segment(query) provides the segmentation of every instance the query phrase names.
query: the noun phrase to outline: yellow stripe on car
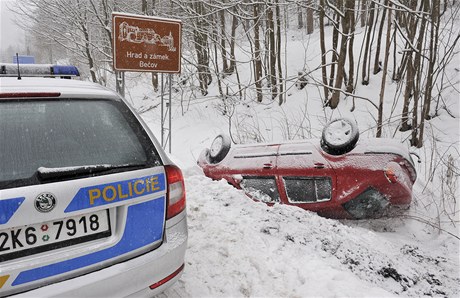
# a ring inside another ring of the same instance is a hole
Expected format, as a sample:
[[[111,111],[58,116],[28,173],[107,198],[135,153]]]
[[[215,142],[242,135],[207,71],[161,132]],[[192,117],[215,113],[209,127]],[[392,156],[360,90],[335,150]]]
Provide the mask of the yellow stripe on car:
[[[0,276],[0,290],[9,278],[11,276],[9,275],[3,275],[5,276]]]

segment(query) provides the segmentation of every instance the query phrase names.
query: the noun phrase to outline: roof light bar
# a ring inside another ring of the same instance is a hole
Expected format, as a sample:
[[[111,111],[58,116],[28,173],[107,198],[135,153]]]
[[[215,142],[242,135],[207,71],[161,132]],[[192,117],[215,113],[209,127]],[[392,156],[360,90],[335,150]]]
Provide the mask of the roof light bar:
[[[80,75],[78,70],[75,66],[71,66],[44,64],[19,64],[19,71],[21,76],[26,77],[67,77],[78,76]],[[18,65],[16,64],[5,63],[0,65],[0,77],[14,77],[18,76]]]
[[[74,66],[69,66],[53,65],[51,69],[52,69],[54,75],[78,76],[80,75],[78,69]]]

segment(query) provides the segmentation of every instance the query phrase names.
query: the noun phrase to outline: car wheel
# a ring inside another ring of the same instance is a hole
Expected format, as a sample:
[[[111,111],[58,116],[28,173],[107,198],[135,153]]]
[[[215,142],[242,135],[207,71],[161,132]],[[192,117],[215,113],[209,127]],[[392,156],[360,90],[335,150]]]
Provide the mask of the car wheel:
[[[340,118],[332,121],[327,124],[324,128],[322,133],[321,144],[322,149],[326,152],[333,155],[338,155],[346,153],[352,150],[355,146],[359,138],[359,131],[356,122],[352,120],[344,118]]]
[[[209,150],[209,158],[211,163],[217,163],[223,160],[229,151],[231,146],[231,140],[229,136],[224,134],[220,134],[213,141]]]

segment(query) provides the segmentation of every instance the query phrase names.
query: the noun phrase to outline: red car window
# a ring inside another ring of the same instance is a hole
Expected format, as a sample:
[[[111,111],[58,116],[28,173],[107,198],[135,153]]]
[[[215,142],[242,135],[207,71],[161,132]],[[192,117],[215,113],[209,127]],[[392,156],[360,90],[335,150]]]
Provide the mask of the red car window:
[[[250,196],[254,199],[262,201],[268,203],[275,203],[280,202],[279,192],[277,187],[275,177],[270,176],[266,177],[255,177],[248,176],[244,177],[242,183],[241,181],[241,186],[244,191]]]
[[[296,203],[308,203],[313,202],[326,201],[331,199],[331,194],[332,188],[331,179],[327,177],[285,177],[283,178],[289,202]]]

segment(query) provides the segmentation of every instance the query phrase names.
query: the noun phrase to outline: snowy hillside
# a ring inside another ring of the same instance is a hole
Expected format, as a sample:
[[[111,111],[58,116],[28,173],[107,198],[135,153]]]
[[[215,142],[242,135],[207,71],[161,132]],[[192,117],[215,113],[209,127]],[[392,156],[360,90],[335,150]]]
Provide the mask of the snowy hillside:
[[[348,43],[355,61],[351,69],[356,70],[351,93],[344,92],[345,82],[329,86],[329,91],[340,96],[337,108],[327,107],[323,89],[322,64],[332,69],[349,54],[342,51],[342,59],[333,62],[333,37],[332,20],[343,18],[334,1],[327,1],[329,17],[321,19],[325,44],[321,44],[319,29],[319,10],[315,15],[315,33],[309,35],[295,25],[298,10],[311,1],[284,1],[281,6],[289,10],[274,13],[283,20],[277,63],[284,101],[280,106],[268,82],[271,57],[265,53],[263,85],[256,88],[256,47],[268,52],[271,29],[265,19],[257,15],[257,8],[263,1],[142,1],[144,14],[148,5],[165,4],[150,12],[183,16],[182,74],[173,76],[172,94],[165,94],[164,99],[172,98],[171,159],[182,169],[186,183],[189,236],[184,273],[179,282],[162,294],[161,298],[184,297],[419,297],[460,297],[460,187],[459,183],[460,149],[459,53],[458,6],[454,1],[435,2],[449,8],[445,17],[420,28],[428,13],[424,11],[410,11],[407,5],[422,3],[415,1],[384,1],[399,13],[407,13],[408,22],[400,29],[376,15],[372,43],[370,26],[354,25],[353,34],[343,33],[344,44]],[[199,155],[219,133],[230,134],[234,143],[247,143],[319,138],[325,124],[338,116],[357,120],[361,139],[376,137],[380,119],[382,137],[394,139],[420,156],[421,163],[416,163],[418,177],[414,187],[411,208],[404,216],[386,219],[350,221],[327,219],[295,207],[283,205],[268,206],[250,199],[242,192],[222,181],[214,181],[206,177],[196,163]],[[56,5],[52,0],[30,1],[17,1],[19,22],[26,26],[26,11],[33,20],[29,26],[37,58],[82,63],[84,79],[97,81],[115,90],[115,79],[109,70],[112,58],[110,16],[113,9],[140,14],[140,1],[102,1],[100,5],[83,5],[78,1],[68,1],[67,5]],[[126,98],[160,140],[162,131],[161,93],[153,89],[151,73],[126,72]],[[415,69],[421,69],[416,84],[420,94],[405,86],[413,81],[410,76],[392,80],[397,68],[413,60]],[[220,56],[232,41],[236,46],[234,56],[238,70],[225,73]],[[199,82],[200,60],[206,60],[212,82]],[[408,117],[416,120],[402,133],[403,107],[412,110]],[[424,92],[432,105],[419,128]],[[361,74],[365,49],[375,52],[368,57],[369,69],[366,75]],[[423,136],[423,148],[410,147],[413,135]],[[388,9],[382,1],[344,1],[349,4],[366,3]],[[194,4],[209,5],[213,13],[205,14],[192,8]],[[433,45],[435,28],[439,43],[438,51],[428,52],[428,44]],[[224,22],[214,18],[226,12],[227,28],[220,30]],[[376,44],[384,46],[383,36],[387,41],[386,50],[376,55]],[[436,52],[438,65],[428,65],[429,56]],[[370,56],[380,70],[371,74]],[[263,12],[273,17],[272,0]],[[302,90],[298,88],[299,73],[306,85]],[[347,9],[358,17],[361,8]],[[329,59],[322,63],[322,47]],[[412,40],[405,40],[407,33],[413,29]],[[419,50],[417,42],[423,40],[425,48]],[[198,57],[204,50],[208,51],[206,59]],[[257,102],[256,96],[264,93],[262,102]],[[341,64],[346,77],[349,66]],[[248,4],[255,6],[253,11],[246,11]],[[239,28],[230,28],[230,19]],[[38,10],[21,9],[30,5]],[[429,84],[428,77],[440,84]],[[259,36],[259,26],[266,31]],[[62,23],[69,27],[62,32]],[[84,23],[73,22],[84,18]]]
[[[425,148],[417,151],[424,162],[417,164],[418,178],[414,187],[414,201],[406,218],[357,221],[341,221],[322,218],[313,213],[292,207],[280,205],[270,207],[253,201],[223,181],[213,181],[204,176],[196,161],[201,151],[209,145],[218,133],[229,131],[229,118],[223,114],[221,101],[211,93],[207,98],[185,98],[183,102],[173,101],[172,159],[183,169],[186,180],[189,228],[189,239],[185,272],[181,280],[161,297],[175,297],[179,296],[206,297],[216,296],[229,297],[267,296],[288,297],[321,296],[377,297],[399,295],[416,297],[423,296],[439,296],[454,297],[460,294],[458,212],[452,220],[439,213],[436,203],[442,201],[438,186],[442,177],[430,177],[430,167],[438,152],[445,152],[453,143],[459,145],[458,119],[443,115],[432,121],[433,130]],[[250,100],[235,105],[231,129],[235,140],[250,142],[251,135],[261,137],[263,141],[320,136],[322,127],[331,117],[346,116],[356,119],[360,127],[361,138],[375,137],[375,121],[369,114],[370,105],[360,102],[356,104],[356,110],[351,114],[352,100],[344,101],[333,113],[329,110],[324,111],[315,85],[300,91],[291,85],[286,103],[280,107],[275,101],[257,104]],[[159,94],[150,92],[149,79],[132,73],[130,100],[159,138],[160,128]],[[407,146],[407,135],[395,131],[388,113],[385,136],[398,139]],[[364,89],[372,99],[374,88]],[[293,49],[299,49],[301,44],[293,42]],[[298,51],[293,56],[304,55]]]
[[[315,214],[293,207],[280,205],[271,207],[250,200],[240,191],[234,189],[223,181],[213,182],[205,178],[196,170],[186,170],[188,196],[189,240],[185,272],[181,281],[165,293],[168,298],[178,294],[192,297],[229,296],[265,296],[290,297],[321,296],[326,297],[339,296],[358,297],[403,295],[416,297],[425,296],[442,296],[453,297],[458,294],[458,242],[444,235],[428,232],[422,224],[400,219],[381,220],[377,221],[343,222],[321,218]]]
[[[417,165],[418,178],[414,187],[414,199],[410,210],[404,218],[357,221],[341,221],[322,218],[313,213],[292,207],[280,205],[270,207],[253,201],[223,181],[214,181],[204,176],[196,161],[201,151],[209,146],[215,136],[222,132],[231,133],[236,142],[268,141],[320,137],[323,125],[333,117],[346,116],[357,120],[362,138],[375,137],[375,120],[371,115],[374,108],[368,101],[348,98],[342,101],[336,110],[324,109],[317,85],[311,84],[301,91],[295,87],[295,78],[298,71],[317,65],[319,57],[317,37],[310,38],[307,46],[304,36],[293,34],[286,54],[290,80],[288,86],[286,103],[281,106],[275,101],[266,100],[259,104],[250,95],[243,100],[224,106],[213,84],[207,97],[196,96],[193,90],[179,89],[173,94],[172,133],[172,159],[183,169],[186,181],[189,228],[189,239],[185,272],[181,280],[161,297],[189,296],[194,297],[247,297],[261,296],[294,297],[316,296],[383,297],[400,295],[413,297],[428,296],[457,297],[460,293],[459,207],[447,199],[445,170],[438,169],[447,155],[457,156],[460,136],[459,119],[459,102],[454,97],[446,98],[446,103],[455,114],[442,113],[430,123],[424,148],[412,150],[420,155],[422,163]],[[129,82],[127,99],[133,104],[157,136],[161,136],[160,94],[152,91],[148,76],[132,73],[127,75]],[[398,131],[396,119],[400,112],[394,110],[392,95],[385,98],[385,124],[383,136],[396,139],[409,148],[408,140],[410,132],[402,133]],[[366,88],[358,85],[360,95],[376,101],[380,79],[377,75]],[[389,81],[386,93],[393,94],[397,86]],[[241,69],[242,79],[250,74],[250,69]],[[458,198],[458,189],[454,188],[452,194]]]

